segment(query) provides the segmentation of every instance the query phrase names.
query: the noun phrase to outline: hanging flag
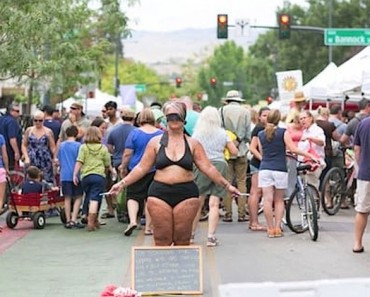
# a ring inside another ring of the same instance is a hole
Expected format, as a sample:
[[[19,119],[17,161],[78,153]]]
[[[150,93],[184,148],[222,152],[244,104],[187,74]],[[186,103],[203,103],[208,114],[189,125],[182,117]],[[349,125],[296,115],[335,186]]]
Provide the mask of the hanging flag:
[[[137,101],[136,90],[134,83],[133,85],[120,85],[120,94],[122,105],[133,106],[135,106]]]
[[[291,100],[294,96],[295,92],[302,89],[303,82],[302,81],[302,71],[300,70],[291,70],[293,71],[276,72],[277,80],[279,95],[280,100],[285,101]]]

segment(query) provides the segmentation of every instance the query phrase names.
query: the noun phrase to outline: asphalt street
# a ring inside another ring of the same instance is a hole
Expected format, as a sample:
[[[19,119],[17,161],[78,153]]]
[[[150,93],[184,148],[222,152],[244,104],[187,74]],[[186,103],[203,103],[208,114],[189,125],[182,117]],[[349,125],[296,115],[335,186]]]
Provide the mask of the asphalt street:
[[[106,220],[107,224],[95,233],[84,230],[66,230],[57,217],[47,219],[45,230],[33,230],[31,221],[20,222],[13,231],[5,227],[0,234],[0,296],[5,297],[78,297],[94,297],[99,295],[106,285],[111,284],[130,287],[131,279],[131,246],[149,246],[153,244],[151,236],[144,236],[143,229],[134,231],[132,237],[125,237],[122,232],[126,226],[115,219]],[[218,296],[218,288],[219,284],[254,282],[278,282],[370,277],[370,236],[367,230],[364,242],[365,252],[361,254],[352,253],[354,210],[340,210],[337,215],[329,217],[322,212],[319,224],[320,230],[318,242],[311,241],[308,233],[294,234],[285,227],[285,236],[281,238],[267,238],[265,232],[248,230],[248,223],[238,223],[235,217],[232,223],[220,222],[217,235],[222,245],[215,247],[206,247],[207,223],[202,222],[195,238],[195,244],[203,246],[204,296]],[[5,226],[5,214],[0,219],[0,226]],[[259,218],[263,223],[263,214]]]

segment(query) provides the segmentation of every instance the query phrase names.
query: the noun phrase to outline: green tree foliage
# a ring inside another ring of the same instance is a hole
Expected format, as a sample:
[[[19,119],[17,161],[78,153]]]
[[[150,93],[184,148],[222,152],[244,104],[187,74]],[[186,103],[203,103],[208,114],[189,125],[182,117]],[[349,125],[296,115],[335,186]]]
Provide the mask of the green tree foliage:
[[[221,98],[223,98],[228,90],[233,89],[241,90],[244,95],[246,93],[247,87],[245,55],[243,48],[236,45],[235,41],[228,41],[214,50],[213,56],[208,59],[200,70],[198,76],[198,82],[201,87],[208,95],[208,105],[219,106],[221,103]],[[213,76],[217,79],[217,85],[213,88],[210,84],[210,80]],[[224,86],[224,82],[231,82],[233,86]]]
[[[126,85],[133,84],[142,84],[146,85],[146,91],[143,93],[137,93],[138,97],[141,98],[145,96],[149,96],[154,98],[154,100],[163,102],[167,100],[171,94],[175,93],[174,85],[170,84],[167,78],[162,78],[153,70],[141,63],[138,63],[128,59],[119,59],[118,70],[118,77],[121,83]],[[107,66],[102,74],[101,87],[103,91],[113,94],[114,92],[115,63],[114,57],[110,56],[107,62]]]
[[[96,79],[96,75],[104,66],[104,52],[108,45],[107,41],[97,35],[97,24],[94,20],[94,11],[89,8],[87,0],[52,0],[22,1],[2,0],[0,4],[0,56],[0,72],[3,77],[17,77],[23,83],[29,86],[29,103],[32,102],[33,89],[39,85],[43,85],[47,87],[60,89],[63,91],[68,90],[78,82],[83,83]]]

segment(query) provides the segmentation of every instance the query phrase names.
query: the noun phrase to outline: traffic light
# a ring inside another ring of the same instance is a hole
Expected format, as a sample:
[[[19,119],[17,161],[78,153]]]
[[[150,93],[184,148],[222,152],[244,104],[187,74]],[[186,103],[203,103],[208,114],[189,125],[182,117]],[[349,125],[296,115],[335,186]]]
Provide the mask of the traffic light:
[[[180,88],[182,83],[182,79],[180,77],[176,77],[175,81],[176,83],[176,88]]]
[[[291,27],[290,29],[291,23],[291,19],[289,14],[283,13],[279,13],[281,14],[278,14],[279,35],[279,39],[289,39],[290,37],[290,33]]]
[[[210,80],[210,84],[212,88],[215,88],[217,83],[217,79],[214,77],[213,76]]]
[[[227,39],[228,37],[228,15],[226,14],[218,14],[217,17],[217,38],[220,39]]]

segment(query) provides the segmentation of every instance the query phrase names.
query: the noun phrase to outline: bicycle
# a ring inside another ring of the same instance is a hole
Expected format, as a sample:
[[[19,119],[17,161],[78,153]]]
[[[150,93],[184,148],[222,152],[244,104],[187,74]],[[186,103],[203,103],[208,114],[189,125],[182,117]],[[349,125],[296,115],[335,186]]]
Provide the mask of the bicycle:
[[[324,178],[322,183],[321,194],[321,201],[324,211],[329,215],[335,215],[339,210],[344,202],[349,199],[353,202],[353,199],[355,191],[355,185],[354,181],[355,173],[355,163],[353,154],[348,147],[338,147],[342,151],[345,162],[342,168],[336,167],[331,168],[326,174]]]
[[[296,159],[298,163],[297,169],[297,182],[294,190],[287,201],[286,210],[286,223],[291,230],[296,233],[302,233],[308,230],[311,238],[315,242],[318,238],[319,233],[318,224],[318,204],[315,198],[319,201],[317,189],[312,185],[308,184],[305,177],[307,173],[311,168],[311,165],[300,161],[295,157],[289,155],[289,157]]]

